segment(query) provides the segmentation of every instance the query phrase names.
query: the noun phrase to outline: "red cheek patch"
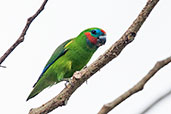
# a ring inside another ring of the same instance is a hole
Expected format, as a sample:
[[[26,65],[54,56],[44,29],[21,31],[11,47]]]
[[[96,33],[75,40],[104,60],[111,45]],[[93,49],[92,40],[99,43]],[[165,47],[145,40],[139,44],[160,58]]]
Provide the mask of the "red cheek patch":
[[[97,38],[92,36],[90,32],[86,32],[85,34],[88,39],[91,43],[96,44],[97,42]]]

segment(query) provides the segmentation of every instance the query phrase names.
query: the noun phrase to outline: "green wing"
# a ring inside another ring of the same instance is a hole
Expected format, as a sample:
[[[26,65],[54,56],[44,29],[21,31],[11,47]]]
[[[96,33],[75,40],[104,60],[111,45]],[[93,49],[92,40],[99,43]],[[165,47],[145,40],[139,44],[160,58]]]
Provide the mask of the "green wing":
[[[33,86],[34,88],[35,86],[43,75],[47,70],[53,63],[67,52],[67,48],[66,50],[65,47],[72,39],[70,39],[68,40],[63,43],[55,50],[50,59],[47,63],[42,72],[37,81]]]

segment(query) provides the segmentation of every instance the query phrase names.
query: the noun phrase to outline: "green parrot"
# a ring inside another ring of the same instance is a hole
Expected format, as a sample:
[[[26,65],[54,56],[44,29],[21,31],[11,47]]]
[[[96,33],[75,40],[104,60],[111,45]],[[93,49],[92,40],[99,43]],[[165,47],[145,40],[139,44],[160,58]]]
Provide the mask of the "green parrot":
[[[35,84],[34,83],[33,89],[28,97],[26,101],[34,97],[38,94],[43,90],[48,87],[58,83],[67,79],[71,78],[74,72],[77,71],[81,70],[88,62],[96,50],[101,46],[105,44],[106,40],[106,33],[103,29],[97,28],[88,28],[80,33],[77,37],[70,39],[61,44],[54,52],[44,68],[43,71]]]

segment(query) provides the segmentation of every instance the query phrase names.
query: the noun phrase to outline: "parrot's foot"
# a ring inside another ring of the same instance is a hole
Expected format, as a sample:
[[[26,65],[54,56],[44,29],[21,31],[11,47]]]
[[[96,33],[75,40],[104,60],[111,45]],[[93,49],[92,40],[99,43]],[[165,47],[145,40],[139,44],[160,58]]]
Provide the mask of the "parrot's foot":
[[[68,84],[71,84],[72,86],[71,79],[72,78],[66,78],[62,79],[62,81],[66,81],[65,86],[66,88]]]
[[[87,68],[87,66],[84,66],[83,69]]]
[[[80,71],[76,71],[73,75],[74,78],[76,79],[80,79],[81,77],[81,72]],[[86,69],[88,67],[86,66],[85,66],[81,69]]]
[[[76,79],[80,79],[81,77],[81,72],[80,71],[76,71],[73,75],[74,78]]]
[[[81,75],[80,71],[76,71],[73,76],[75,79],[80,79],[82,75]],[[88,80],[86,80],[86,84],[88,84]]]
[[[71,82],[71,79],[69,78],[63,78],[62,81]]]

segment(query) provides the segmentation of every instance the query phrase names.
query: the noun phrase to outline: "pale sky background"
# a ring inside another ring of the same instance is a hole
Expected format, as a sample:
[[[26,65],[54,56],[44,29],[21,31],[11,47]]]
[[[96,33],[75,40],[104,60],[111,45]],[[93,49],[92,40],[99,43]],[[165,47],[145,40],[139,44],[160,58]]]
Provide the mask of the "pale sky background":
[[[102,54],[116,41],[117,41],[137,16],[144,6],[147,0],[49,0],[44,10],[34,21],[31,25],[25,37],[24,42],[17,47],[3,63],[7,68],[0,68],[0,108],[0,114],[27,114],[31,108],[38,107],[58,94],[64,87],[64,82],[58,84],[45,90],[35,97],[27,102],[26,99],[31,91],[34,83],[36,82],[46,63],[55,49],[63,42],[70,38],[75,37],[83,30],[90,27],[99,27],[104,29],[107,33],[107,40],[106,45],[102,46],[94,55],[89,63],[89,64],[96,60],[98,56]],[[59,108],[49,114],[95,114],[99,111],[103,104],[107,103],[115,99],[134,85],[143,77],[145,76],[158,60],[162,60],[171,55],[171,39],[170,35],[171,27],[171,0],[161,0],[154,9],[138,33],[134,41],[123,50],[119,56],[108,64],[92,77],[88,80],[88,84],[84,83],[70,98],[67,105]],[[43,2],[43,0],[3,0],[0,4],[0,56],[16,41],[25,25],[27,18],[34,14]],[[158,72],[145,86],[144,90],[132,96],[122,103],[108,114],[139,114],[142,110],[148,106],[159,97],[171,89],[171,63]],[[158,104],[150,111],[146,114],[171,114],[171,95]]]

